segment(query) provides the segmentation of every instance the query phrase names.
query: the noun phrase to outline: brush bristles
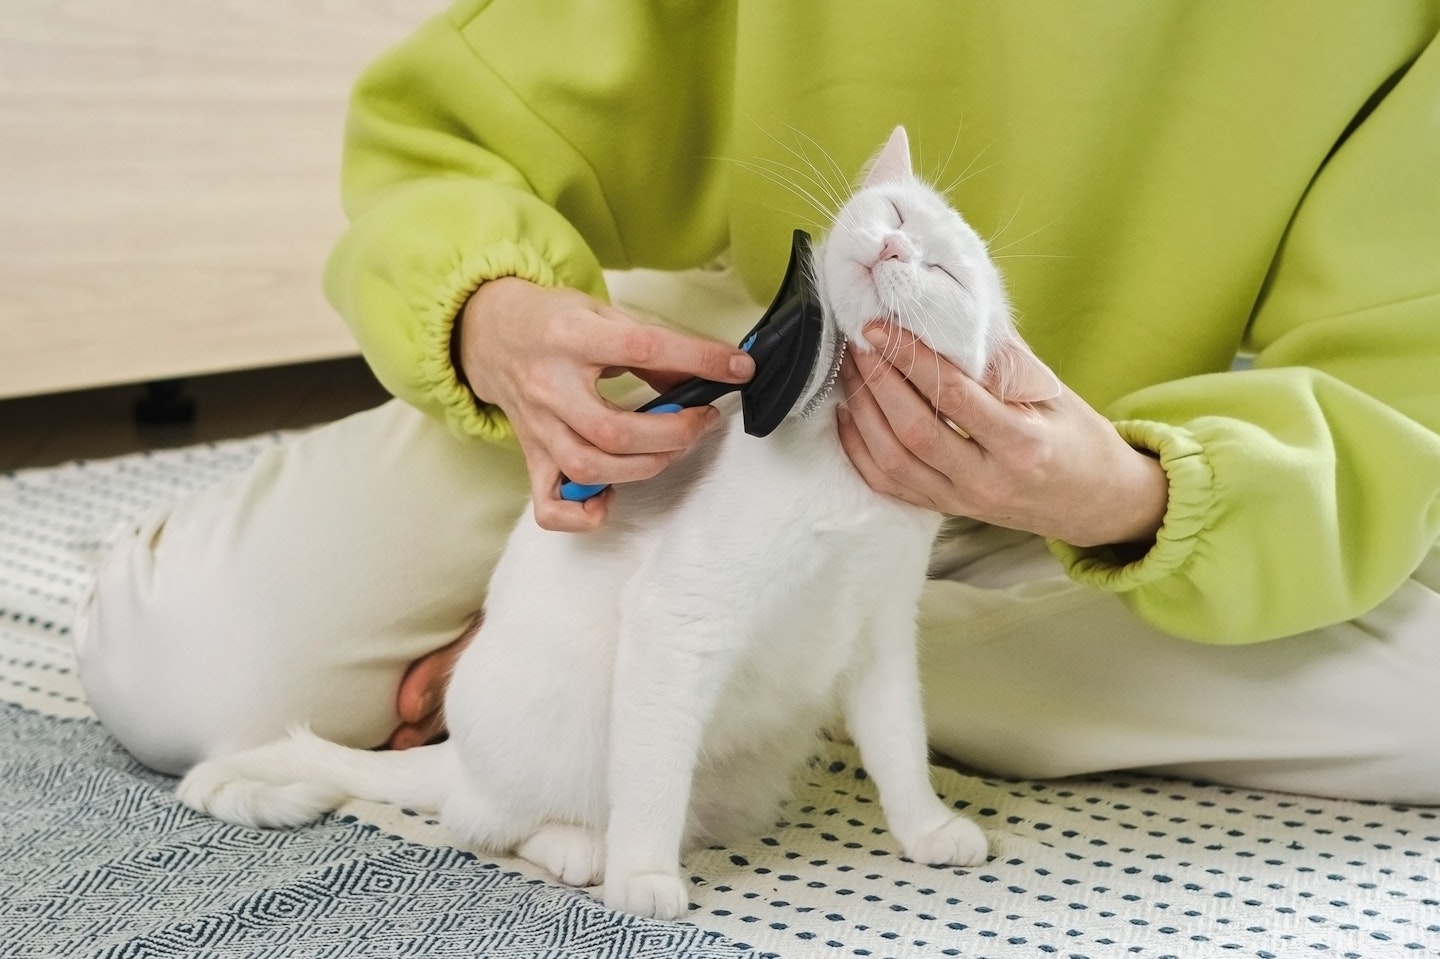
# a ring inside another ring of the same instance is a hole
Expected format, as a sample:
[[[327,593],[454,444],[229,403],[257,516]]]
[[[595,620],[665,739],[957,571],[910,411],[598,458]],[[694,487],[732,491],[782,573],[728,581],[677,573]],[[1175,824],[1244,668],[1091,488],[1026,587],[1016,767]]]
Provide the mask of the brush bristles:
[[[805,403],[798,416],[808,418],[822,406],[833,391],[837,383],[844,357],[847,341],[845,337],[832,329],[831,334],[831,355],[828,368],[816,390]]]

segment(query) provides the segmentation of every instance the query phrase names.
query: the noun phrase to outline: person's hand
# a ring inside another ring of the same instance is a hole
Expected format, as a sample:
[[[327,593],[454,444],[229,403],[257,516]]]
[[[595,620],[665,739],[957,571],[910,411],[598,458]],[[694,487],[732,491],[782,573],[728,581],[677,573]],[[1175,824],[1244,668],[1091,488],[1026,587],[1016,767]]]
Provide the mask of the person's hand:
[[[849,349],[841,374],[843,400],[838,418],[841,443],[863,478],[873,489],[922,507],[1059,539],[1079,547],[1151,541],[1161,525],[1168,497],[1168,480],[1156,459],[1128,445],[1109,422],[1064,385],[1055,399],[1026,406],[1005,404],[909,333],[894,327],[871,327],[865,335],[879,349],[866,353]]]
[[[536,521],[544,528],[579,532],[594,529],[604,521],[612,495],[609,490],[581,503],[559,499],[560,476],[581,484],[607,484],[646,479],[659,473],[720,419],[716,409],[706,406],[659,416],[622,411],[599,395],[598,380],[630,371],[659,391],[692,376],[739,384],[753,376],[753,359],[735,347],[643,323],[576,290],[544,287],[513,277],[486,282],[472,295],[459,319],[458,360],[474,395],[501,408],[512,423],[528,466]]]
[[[467,629],[459,639],[412,662],[402,678],[397,692],[396,710],[400,723],[386,742],[388,748],[399,750],[425,745],[446,730],[443,709],[444,695],[455,661],[473,636],[473,629]]]

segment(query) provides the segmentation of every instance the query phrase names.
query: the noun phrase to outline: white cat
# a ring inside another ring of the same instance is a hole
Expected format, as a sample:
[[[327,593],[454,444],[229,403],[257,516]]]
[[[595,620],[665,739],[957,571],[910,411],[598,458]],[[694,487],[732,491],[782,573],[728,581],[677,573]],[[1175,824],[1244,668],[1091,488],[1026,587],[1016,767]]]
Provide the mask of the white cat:
[[[528,516],[519,522],[492,577],[482,626],[459,659],[444,702],[450,737],[442,744],[397,753],[348,749],[300,731],[277,743],[199,764],[178,786],[181,802],[226,820],[249,825],[286,826],[309,822],[352,796],[437,811],[444,825],[464,841],[498,853],[513,851],[573,885],[603,884],[608,906],[654,917],[677,918],[689,905],[678,867],[683,848],[756,834],[772,824],[794,773],[816,747],[819,730],[841,712],[879,794],[890,829],[907,857],[923,863],[972,865],[987,857],[983,831],[939,801],[931,786],[916,664],[914,617],[939,516],[875,493],[863,482],[839,444],[832,396],[807,417],[792,416],[766,439],[745,435],[737,411],[684,459],[653,480],[617,487],[608,525],[586,536],[544,531]],[[856,349],[868,349],[861,327],[879,317],[906,327],[1010,400],[1039,400],[1059,391],[1054,377],[1018,339],[998,273],[976,233],[912,172],[904,129],[895,130],[817,253],[819,288],[831,320]]]

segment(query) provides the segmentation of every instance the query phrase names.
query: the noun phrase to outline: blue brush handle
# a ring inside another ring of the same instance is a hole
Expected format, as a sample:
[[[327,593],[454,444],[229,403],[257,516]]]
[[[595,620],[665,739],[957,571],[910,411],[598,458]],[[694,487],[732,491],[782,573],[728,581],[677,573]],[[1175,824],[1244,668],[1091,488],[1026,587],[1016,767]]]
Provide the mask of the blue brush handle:
[[[560,495],[563,500],[575,502],[588,500],[606,489],[611,484],[582,484],[562,478],[560,489]],[[648,413],[674,413],[686,408],[680,403],[664,403],[642,410]]]

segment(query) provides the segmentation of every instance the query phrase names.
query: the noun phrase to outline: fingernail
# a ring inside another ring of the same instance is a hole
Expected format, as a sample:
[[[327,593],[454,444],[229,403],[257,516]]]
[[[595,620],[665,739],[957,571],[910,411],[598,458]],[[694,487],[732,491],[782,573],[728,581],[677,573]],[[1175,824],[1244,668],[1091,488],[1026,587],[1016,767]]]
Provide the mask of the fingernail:
[[[889,338],[887,333],[876,327],[865,329],[864,336],[873,346],[883,348],[887,343]]]
[[[754,360],[749,354],[744,352],[731,355],[729,367],[732,374],[737,377],[748,378],[754,374]]]

